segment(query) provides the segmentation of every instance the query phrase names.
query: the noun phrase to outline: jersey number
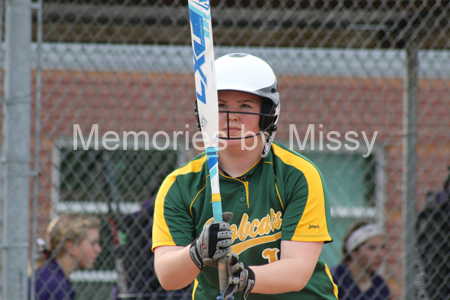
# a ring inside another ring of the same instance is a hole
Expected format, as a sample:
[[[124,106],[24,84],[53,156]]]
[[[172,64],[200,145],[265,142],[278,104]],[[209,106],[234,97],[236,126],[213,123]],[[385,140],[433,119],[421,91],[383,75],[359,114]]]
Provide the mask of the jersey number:
[[[270,263],[274,262],[278,260],[278,254],[280,250],[276,248],[266,248],[268,249],[264,249],[262,253],[262,257],[268,260],[268,263]]]

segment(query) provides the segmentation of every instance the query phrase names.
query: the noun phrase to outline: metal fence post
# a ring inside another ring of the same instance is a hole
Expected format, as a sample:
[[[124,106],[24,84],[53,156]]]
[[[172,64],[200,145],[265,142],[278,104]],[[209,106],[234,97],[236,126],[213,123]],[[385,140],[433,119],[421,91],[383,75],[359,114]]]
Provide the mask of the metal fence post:
[[[4,183],[3,190],[4,195],[2,261],[2,299],[27,299],[27,268],[29,241],[29,213],[30,191],[30,140],[31,123],[30,118],[31,82],[31,2],[27,0],[8,0],[6,4],[5,31],[4,93],[3,140],[2,154]]]
[[[415,277],[414,270],[415,257],[414,253],[415,237],[415,227],[416,213],[415,208],[417,201],[417,176],[416,172],[417,160],[417,129],[418,97],[418,71],[419,67],[418,52],[418,47],[416,43],[412,42],[406,46],[406,62],[404,85],[404,95],[403,104],[404,114],[403,163],[403,184],[404,188],[403,195],[403,237],[404,241],[403,248],[403,299],[415,299],[416,297],[414,281]]]

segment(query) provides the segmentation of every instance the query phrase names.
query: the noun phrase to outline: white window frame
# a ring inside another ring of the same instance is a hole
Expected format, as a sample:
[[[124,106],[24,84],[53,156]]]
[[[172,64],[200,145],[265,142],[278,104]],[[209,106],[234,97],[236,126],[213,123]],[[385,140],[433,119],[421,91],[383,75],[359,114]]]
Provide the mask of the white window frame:
[[[73,139],[60,139],[55,141],[52,151],[52,165],[51,178],[52,182],[51,193],[52,219],[60,214],[65,213],[86,213],[91,214],[104,215],[108,213],[108,207],[106,203],[99,202],[61,201],[59,195],[57,188],[60,183],[60,178],[59,167],[61,163],[60,149],[63,148],[73,147],[74,143]],[[70,275],[70,279],[74,282],[96,282],[113,283],[117,282],[117,272],[114,270],[107,271],[101,270],[79,270],[74,272]],[[172,140],[169,144],[168,149],[177,151],[177,167],[181,166],[189,159],[194,157],[196,153],[192,149],[191,144],[188,150],[185,150],[185,145],[182,140],[175,144]],[[119,202],[121,213],[126,214],[136,212],[141,208],[140,203]],[[126,143],[128,151],[134,151],[134,141],[129,139]],[[145,149],[146,144],[140,140],[138,142],[138,149],[141,150]],[[103,142],[99,137],[99,141],[98,150],[104,149]],[[150,143],[148,146],[149,150],[157,149]],[[89,144],[89,149],[94,149],[95,146],[93,142]],[[77,142],[80,147],[82,141],[78,140]],[[122,138],[118,144],[123,145]]]

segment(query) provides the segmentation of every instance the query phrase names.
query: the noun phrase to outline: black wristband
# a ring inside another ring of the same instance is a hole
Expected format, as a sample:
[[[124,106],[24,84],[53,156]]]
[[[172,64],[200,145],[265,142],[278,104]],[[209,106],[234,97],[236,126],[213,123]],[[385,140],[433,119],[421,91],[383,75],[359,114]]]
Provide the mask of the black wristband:
[[[192,260],[199,269],[201,272],[203,268],[203,262],[199,253],[196,246],[197,238],[191,243],[190,248],[190,256]]]
[[[244,268],[247,272],[247,285],[242,292],[242,299],[245,300],[247,299],[255,284],[255,275],[252,269],[246,266],[244,266]]]

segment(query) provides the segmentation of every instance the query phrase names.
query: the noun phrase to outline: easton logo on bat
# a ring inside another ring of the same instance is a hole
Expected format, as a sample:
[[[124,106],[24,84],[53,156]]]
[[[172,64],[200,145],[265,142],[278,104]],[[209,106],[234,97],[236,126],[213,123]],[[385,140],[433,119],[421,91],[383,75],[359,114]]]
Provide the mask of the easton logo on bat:
[[[195,76],[196,80],[200,80],[201,90],[201,94],[197,93],[197,98],[206,105],[205,87],[208,85],[207,79],[201,67],[205,64],[205,37],[208,38],[210,37],[208,21],[211,16],[194,7],[190,2],[189,7],[189,12],[191,25],[193,45],[194,71]],[[203,1],[191,1],[207,11],[209,11],[209,1],[205,0]]]
[[[202,115],[201,116],[200,121],[200,125],[202,129],[205,128],[208,122],[206,118]]]

